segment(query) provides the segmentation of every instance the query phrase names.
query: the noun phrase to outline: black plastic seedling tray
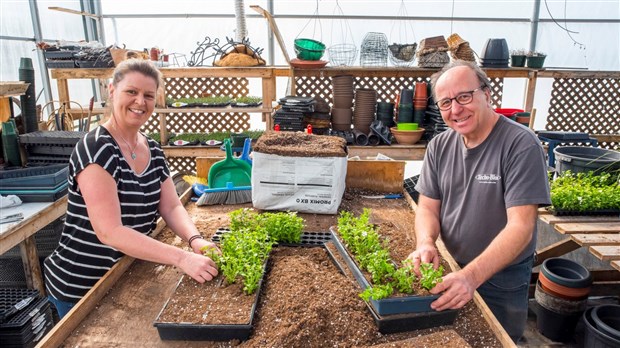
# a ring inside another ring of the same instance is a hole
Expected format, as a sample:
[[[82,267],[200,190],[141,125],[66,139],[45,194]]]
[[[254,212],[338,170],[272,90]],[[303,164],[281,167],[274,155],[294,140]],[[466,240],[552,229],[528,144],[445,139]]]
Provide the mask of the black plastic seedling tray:
[[[23,168],[12,170],[6,170],[0,171],[0,189],[17,188],[31,188],[35,187],[54,188],[63,183],[67,183],[69,168],[67,164],[56,164],[52,165],[35,167]]]
[[[303,232],[301,236],[301,243],[275,243],[274,246],[306,247],[314,247],[323,246],[324,243],[331,240],[331,233],[327,232]],[[219,243],[222,235],[226,233],[230,232],[230,229],[224,228],[219,228],[211,238],[213,242]]]
[[[263,276],[259,282],[259,286],[254,295],[255,297],[252,307],[250,316],[247,324],[206,324],[161,322],[159,319],[173,297],[182,281],[184,277],[181,277],[171,297],[167,300],[154,323],[162,340],[210,341],[247,340],[252,333],[254,317],[265,277],[268,262],[266,262],[263,268]]]
[[[453,324],[458,314],[457,310],[438,311],[418,313],[413,313],[381,316],[377,314],[371,304],[366,303],[368,308],[372,315],[379,332],[383,334],[387,334],[411,331]]]
[[[53,323],[50,306],[48,300],[39,296],[38,291],[26,289],[8,288],[0,288],[0,313],[2,313],[3,320],[0,324],[0,342],[2,342],[2,347],[32,347],[52,327]],[[24,300],[28,301],[26,305],[22,307],[17,311],[13,311],[12,307]]]
[[[430,304],[440,296],[438,295],[428,295],[424,296],[418,295],[412,295],[408,296],[401,296],[377,300],[369,300],[371,306],[378,316],[387,316],[400,314],[404,314],[409,316],[413,313],[424,313],[429,316],[438,312],[431,308]],[[336,248],[348,266],[359,285],[364,290],[370,286],[370,284],[356,264],[349,255],[344,246],[340,241],[333,229],[331,229],[332,239]]]

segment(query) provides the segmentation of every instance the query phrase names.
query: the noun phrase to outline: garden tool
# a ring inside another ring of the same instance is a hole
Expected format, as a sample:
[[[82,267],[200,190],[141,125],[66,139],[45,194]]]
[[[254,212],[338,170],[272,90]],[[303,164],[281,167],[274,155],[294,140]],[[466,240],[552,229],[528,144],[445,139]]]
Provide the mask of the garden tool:
[[[225,139],[224,144],[226,152],[226,158],[212,165],[209,170],[208,177],[209,188],[204,189],[197,204],[200,205],[225,204],[237,204],[250,202],[252,200],[251,191],[251,173],[252,169],[250,164],[243,160],[235,158],[232,153],[231,143],[230,139]],[[203,189],[196,183],[193,187],[196,193],[196,189]]]
[[[401,194],[388,194],[384,195],[361,195],[361,197],[369,199],[398,199],[403,198],[403,195]]]

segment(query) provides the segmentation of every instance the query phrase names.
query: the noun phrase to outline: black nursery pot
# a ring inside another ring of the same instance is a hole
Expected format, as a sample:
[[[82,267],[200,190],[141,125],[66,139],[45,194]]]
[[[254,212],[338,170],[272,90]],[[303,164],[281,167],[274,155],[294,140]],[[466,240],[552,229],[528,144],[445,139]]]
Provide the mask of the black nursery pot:
[[[582,313],[578,312],[569,314],[563,314],[555,312],[540,305],[537,308],[537,330],[546,337],[557,342],[565,342],[569,341],[573,338],[576,326]]]
[[[597,307],[593,307],[586,310],[583,315],[583,318],[586,330],[585,331],[584,343],[584,347],[593,348],[615,348],[620,346],[620,339],[612,337],[601,331],[597,326],[592,317],[592,311]]]

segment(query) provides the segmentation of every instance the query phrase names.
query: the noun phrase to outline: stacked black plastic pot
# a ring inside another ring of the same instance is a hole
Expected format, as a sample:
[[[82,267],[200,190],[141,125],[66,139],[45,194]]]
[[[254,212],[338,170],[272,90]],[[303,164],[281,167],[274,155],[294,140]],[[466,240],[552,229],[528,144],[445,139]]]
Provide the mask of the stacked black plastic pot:
[[[573,339],[576,325],[585,310],[592,280],[592,275],[585,267],[572,260],[560,258],[549,258],[543,262],[539,275],[535,293],[535,298],[539,306],[537,314],[537,330],[548,338],[554,341],[565,342]]]
[[[20,100],[22,112],[22,116],[24,120],[26,133],[38,130],[36,111],[36,101],[35,78],[35,74],[31,59],[23,56],[20,61],[19,73],[19,80],[30,84],[29,85],[24,95],[20,96]]]

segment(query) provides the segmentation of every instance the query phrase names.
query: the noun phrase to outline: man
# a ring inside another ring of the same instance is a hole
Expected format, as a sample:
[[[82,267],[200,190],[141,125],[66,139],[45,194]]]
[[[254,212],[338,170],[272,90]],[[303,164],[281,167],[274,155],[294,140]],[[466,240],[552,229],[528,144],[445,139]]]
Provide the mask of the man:
[[[442,295],[430,305],[435,310],[458,309],[471,300],[476,288],[515,343],[522,336],[527,318],[528,288],[535,248],[537,207],[550,204],[549,189],[543,148],[532,131],[494,112],[491,104],[490,83],[484,72],[476,64],[456,60],[431,77],[432,93],[444,121],[451,129],[436,137],[429,143],[416,189],[420,194],[415,222],[416,250],[409,255],[418,273],[421,262],[439,265],[439,255],[434,243],[440,235],[449,252],[462,267],[461,271],[449,273],[431,292]]]

